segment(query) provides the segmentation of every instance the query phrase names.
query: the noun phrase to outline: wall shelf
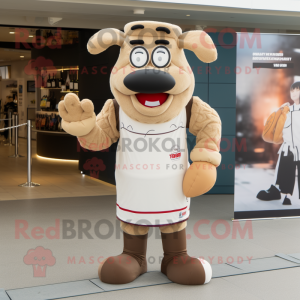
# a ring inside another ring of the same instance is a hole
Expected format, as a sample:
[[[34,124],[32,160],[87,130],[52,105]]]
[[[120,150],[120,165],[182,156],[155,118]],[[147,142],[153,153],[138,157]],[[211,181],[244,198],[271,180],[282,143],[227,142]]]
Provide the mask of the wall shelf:
[[[58,111],[36,111],[36,114],[50,114],[54,113],[58,114]]]
[[[78,93],[80,91],[73,91],[70,90],[66,91],[60,91],[61,93],[65,93],[74,92]],[[54,89],[61,90],[61,88],[40,88],[45,90]]]
[[[61,93],[69,93],[74,92],[78,93],[80,91],[61,91]]]
[[[48,134],[59,134],[70,135],[66,132],[62,131],[54,131],[44,130],[32,129],[33,132],[36,132]]]

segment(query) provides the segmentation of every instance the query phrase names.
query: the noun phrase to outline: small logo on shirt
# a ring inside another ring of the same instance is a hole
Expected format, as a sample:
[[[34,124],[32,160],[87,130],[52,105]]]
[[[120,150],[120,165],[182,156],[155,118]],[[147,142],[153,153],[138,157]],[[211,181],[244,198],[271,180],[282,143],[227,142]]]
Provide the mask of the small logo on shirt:
[[[179,146],[174,146],[174,148],[172,150],[172,154],[170,154],[170,159],[172,160],[176,160],[180,159],[181,155],[180,148]]]
[[[181,218],[185,216],[186,215],[186,211],[182,212],[179,213],[179,218]]]

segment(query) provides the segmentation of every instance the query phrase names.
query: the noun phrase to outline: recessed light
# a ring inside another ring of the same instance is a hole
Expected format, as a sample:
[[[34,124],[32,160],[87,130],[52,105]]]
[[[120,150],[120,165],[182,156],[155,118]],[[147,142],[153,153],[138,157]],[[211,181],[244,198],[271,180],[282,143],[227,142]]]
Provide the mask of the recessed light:
[[[20,56],[20,58],[24,58],[24,56]]]
[[[33,35],[29,35],[29,38],[33,38],[34,36]]]
[[[135,14],[139,14],[138,15],[140,14],[143,15],[145,13],[145,9],[134,9],[133,13]]]
[[[15,34],[15,32],[9,32],[9,34]]]
[[[190,15],[189,14],[185,15],[189,17]]]

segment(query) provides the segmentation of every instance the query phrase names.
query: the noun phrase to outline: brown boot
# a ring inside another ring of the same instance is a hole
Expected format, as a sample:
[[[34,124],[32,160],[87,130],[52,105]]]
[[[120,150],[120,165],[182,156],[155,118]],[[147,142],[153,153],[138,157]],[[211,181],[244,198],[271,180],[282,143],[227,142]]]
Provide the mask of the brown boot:
[[[164,253],[164,256],[161,267],[161,272],[165,274],[170,280],[176,283],[187,285],[200,285],[208,283],[211,279],[212,275],[212,270],[210,264],[206,261],[201,259],[195,258],[190,257],[187,253],[186,246],[186,230],[184,229],[180,231],[173,233],[162,233],[162,241]]]
[[[98,271],[98,275],[100,280],[105,283],[114,284],[123,284],[128,283],[134,280],[139,276],[147,271],[146,253],[147,243],[148,234],[144,235],[137,235],[137,236],[126,234],[128,233],[123,232],[124,240],[124,246],[123,253],[117,256],[107,258],[103,263],[99,265]]]

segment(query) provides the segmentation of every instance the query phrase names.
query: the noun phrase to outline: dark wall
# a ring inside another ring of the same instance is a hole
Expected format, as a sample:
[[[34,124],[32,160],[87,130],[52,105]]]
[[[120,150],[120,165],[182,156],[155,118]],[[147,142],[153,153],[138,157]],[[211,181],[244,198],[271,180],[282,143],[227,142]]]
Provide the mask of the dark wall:
[[[113,98],[113,96],[110,90],[109,81],[111,68],[114,66],[119,55],[120,47],[118,46],[113,46],[101,53],[97,55],[91,55],[87,50],[87,43],[89,39],[97,30],[84,30],[79,32],[79,80],[80,84],[79,89],[80,90],[79,95],[80,99],[86,98],[92,100],[95,106],[95,111],[97,115],[100,112],[106,100]]]
[[[37,134],[37,155],[45,157],[57,159],[78,160],[79,156],[77,149],[77,138],[68,134],[56,132],[46,131],[38,131]]]
[[[99,30],[82,30],[79,34],[79,99],[89,99],[94,103],[96,116],[100,112],[106,100],[114,98],[110,90],[109,80],[110,76],[110,71],[115,64],[119,55],[120,47],[116,46],[111,47],[105,51],[97,55],[91,55],[87,50],[87,42],[92,35]],[[99,179],[110,183],[115,184],[115,180],[114,176],[116,155],[116,142],[108,149],[103,151],[97,152],[90,151],[82,148],[80,150],[79,169],[88,175],[89,175],[91,166],[88,170],[85,166],[90,165],[86,162],[93,159],[98,161],[99,165],[103,163],[106,168],[100,172],[94,172],[93,174]]]
[[[38,49],[32,48],[31,53],[31,59],[35,59],[41,56],[52,61],[54,66],[74,66],[78,65],[79,57],[79,45],[77,44],[72,44],[70,45],[61,45],[60,48],[50,49],[52,48],[47,47],[41,48],[43,49]]]
[[[214,194],[234,194],[235,149],[236,93],[236,35],[231,33],[225,33],[223,37],[218,33],[214,33],[209,36],[211,36],[216,46],[218,53],[218,59],[214,62],[210,64],[205,64],[199,61],[193,52],[186,50],[185,53],[190,65],[195,67],[193,68],[196,83],[195,86],[194,95],[206,102],[218,112],[222,122],[222,129],[221,150],[222,160],[217,172],[217,180],[216,185],[207,193]],[[193,148],[195,144],[195,137],[188,132],[188,142],[189,148]]]

